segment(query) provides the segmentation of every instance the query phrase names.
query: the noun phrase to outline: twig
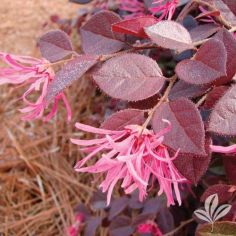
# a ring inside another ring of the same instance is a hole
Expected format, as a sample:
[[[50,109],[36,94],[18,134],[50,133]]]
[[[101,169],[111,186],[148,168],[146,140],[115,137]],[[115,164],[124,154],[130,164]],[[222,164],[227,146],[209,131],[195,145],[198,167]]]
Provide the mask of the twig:
[[[163,235],[165,236],[171,236],[178,232],[178,231],[187,225],[193,222],[195,220],[192,218],[186,221],[181,222],[181,223],[178,227],[166,234]]]
[[[169,84],[164,94],[156,105],[149,111],[148,116],[148,117],[142,126],[142,129],[141,134],[142,132],[147,126],[151,120],[152,117],[157,108],[161,106],[160,105],[164,102],[168,100],[168,96],[174,84],[177,79],[177,75],[174,75],[171,79]]]

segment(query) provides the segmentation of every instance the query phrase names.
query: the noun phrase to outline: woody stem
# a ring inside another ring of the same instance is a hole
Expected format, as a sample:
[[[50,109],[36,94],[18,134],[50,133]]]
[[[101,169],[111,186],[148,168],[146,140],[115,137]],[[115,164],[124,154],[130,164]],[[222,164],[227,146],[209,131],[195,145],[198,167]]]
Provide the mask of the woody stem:
[[[154,115],[154,113],[159,106],[160,108],[160,105],[168,100],[168,96],[174,84],[177,79],[177,75],[174,75],[170,80],[169,84],[165,91],[165,92],[159,101],[148,113],[148,117],[142,126],[142,130],[144,130],[148,125],[151,120],[153,115]]]

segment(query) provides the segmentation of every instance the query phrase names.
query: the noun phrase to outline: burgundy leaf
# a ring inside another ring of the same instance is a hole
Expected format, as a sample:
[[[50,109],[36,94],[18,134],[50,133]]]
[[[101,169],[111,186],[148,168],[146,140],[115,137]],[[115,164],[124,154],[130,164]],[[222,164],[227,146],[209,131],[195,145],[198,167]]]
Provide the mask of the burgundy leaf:
[[[130,236],[134,232],[134,228],[131,225],[131,219],[129,217],[125,216],[119,216],[115,218],[111,221],[111,223],[110,227],[109,227],[111,236],[121,236],[119,235],[126,236]]]
[[[226,65],[227,71],[227,77],[222,77],[224,78],[219,79],[218,84],[223,84],[228,82],[231,81],[236,72],[236,59],[235,61],[236,55],[236,39],[234,35],[227,30],[225,29],[221,29],[214,37],[214,38],[220,40],[224,45],[226,49],[227,55],[227,61]]]
[[[93,56],[81,55],[76,57],[66,64],[60,71],[56,73],[54,80],[52,81],[48,87],[47,97],[47,101],[51,100],[54,97],[59,93],[63,91],[66,87],[70,86],[73,82],[81,77],[93,66],[98,62],[98,57]]]
[[[193,48],[191,37],[188,31],[180,24],[176,22],[172,21],[166,21],[161,21],[154,25],[146,28],[145,29],[146,34],[150,37],[151,40],[159,46],[163,47],[164,48],[173,49],[181,51]]]
[[[199,85],[212,83],[223,76],[226,76],[226,66],[227,54],[224,45],[221,41],[215,39],[211,39],[202,45],[195,56],[194,60],[187,59],[182,61],[178,63],[175,70],[179,78],[184,81],[189,83]]]
[[[217,32],[220,28],[220,27],[214,24],[203,24],[205,25],[200,25],[191,30],[190,33],[193,43],[194,42],[200,41],[207,38]]]
[[[157,93],[162,87],[165,81],[165,77],[163,76],[161,71],[158,65],[155,61],[148,57],[143,55],[135,54],[131,53],[111,58],[111,59],[107,61],[94,73],[93,77],[100,89],[112,97],[124,100],[133,101],[142,100],[150,97]]]
[[[160,229],[162,233],[167,233],[171,231],[175,228],[174,220],[173,216],[168,208],[162,208],[159,212],[157,216],[157,224]]]
[[[214,109],[211,114],[210,118],[209,127],[209,131],[210,131],[217,134],[224,135],[229,135],[231,136],[236,135],[236,85],[233,85],[223,96],[217,103]]]
[[[125,126],[133,124],[142,125],[144,122],[145,121],[144,116],[144,112],[140,110],[132,109],[126,109],[115,113],[105,120],[101,126],[103,128],[111,130],[122,130]]]
[[[93,16],[82,26],[80,30],[81,36],[81,42],[83,51],[87,54],[93,54],[97,55],[108,54],[116,52],[122,49],[124,45],[123,40],[124,42],[124,36],[120,34],[112,32],[111,28],[112,24],[119,22],[122,19],[118,15],[112,12],[106,11],[101,11]]]
[[[157,103],[157,102],[161,97],[161,92],[160,94],[161,90],[160,92],[156,94],[149,98],[142,100],[134,102],[129,102],[129,107],[136,109],[146,110],[149,109],[153,108]]]
[[[221,86],[213,88],[213,90],[208,93],[204,104],[203,107],[205,109],[212,109],[220,98],[221,98],[228,89],[228,87],[226,86]]]
[[[236,186],[233,187],[232,185],[221,184],[217,184],[212,186],[211,186],[207,188],[207,189],[203,194],[201,197],[201,202],[205,202],[206,198],[210,196],[210,195],[217,194],[219,198],[219,204],[222,204],[229,201],[231,198],[233,194],[236,190]]]
[[[234,14],[235,16],[236,14],[236,1],[234,0],[223,0],[223,1],[229,8]]]
[[[73,51],[72,45],[69,37],[64,31],[60,30],[52,30],[40,37],[38,42],[40,51],[41,51],[42,56],[51,62],[55,62],[60,60],[71,54]]]
[[[160,197],[155,197],[157,198],[151,198],[145,201],[147,202],[144,203],[144,207],[142,213],[143,214],[156,214],[160,211],[163,206],[163,202]]]
[[[199,112],[197,108],[194,103],[189,100],[185,98],[181,98],[170,102],[162,104],[155,112],[152,121],[152,126],[155,132],[157,133],[167,125],[161,120],[165,119],[170,121],[172,125],[171,131],[165,135],[164,143],[176,152],[179,148],[182,153],[189,153],[197,155],[204,155],[206,154],[204,145],[205,139],[204,125]]]
[[[190,98],[194,98],[203,95],[209,88],[209,86],[202,86],[190,84],[185,82],[181,80],[179,80],[173,87],[169,95],[169,98],[172,100],[183,97]]]
[[[79,4],[86,4],[92,1],[93,0],[68,0],[71,2]]]
[[[235,15],[231,10],[227,4],[228,1],[222,0],[214,0],[214,4],[217,10],[219,10],[221,14],[221,16],[232,28],[232,26],[236,26],[236,17]]]
[[[236,159],[235,155],[233,156],[226,156],[223,158],[223,162],[226,175],[230,183],[236,185]]]
[[[155,218],[156,214],[150,213],[144,213],[139,214],[133,218],[133,220],[132,225],[136,227],[140,224],[143,223],[144,223],[148,220],[153,220]]]
[[[137,37],[146,38],[148,37],[144,31],[144,27],[147,27],[157,23],[157,18],[156,18],[152,16],[140,16],[142,17],[138,17],[126,20],[121,21],[112,25],[112,31],[117,33],[121,33],[135,36]]]
[[[207,154],[202,156],[190,154],[188,155],[182,154],[180,153],[176,159],[175,158],[174,163],[177,168],[183,176],[184,176],[190,181],[194,184],[197,185],[197,184],[200,179],[205,173],[207,170],[211,160],[211,154],[209,146],[210,142],[211,144],[211,140],[210,138],[206,138],[206,142],[205,147]]]
[[[98,209],[103,209],[107,208],[107,201],[106,194],[105,194],[100,190],[99,190],[95,192],[94,193],[91,199],[90,203],[92,207],[93,208],[97,210]]]
[[[127,197],[125,196],[123,197],[121,197],[112,201],[111,206],[109,213],[109,220],[111,220],[120,213],[126,208],[129,202]]]
[[[97,227],[98,228],[102,221],[102,218],[100,217],[91,217],[87,220],[86,224],[84,236],[94,236],[96,232]]]

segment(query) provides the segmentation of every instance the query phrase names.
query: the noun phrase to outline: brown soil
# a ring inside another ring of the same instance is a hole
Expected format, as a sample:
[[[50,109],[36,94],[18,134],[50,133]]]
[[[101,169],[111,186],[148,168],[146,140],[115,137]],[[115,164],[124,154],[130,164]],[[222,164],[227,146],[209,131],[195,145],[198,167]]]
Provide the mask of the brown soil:
[[[62,17],[69,17],[75,15],[78,8],[78,5],[71,3],[67,0],[1,0],[0,7],[0,51],[4,51],[14,53],[32,54],[34,51],[36,39],[44,30],[42,25],[49,20],[50,15],[58,14]]]

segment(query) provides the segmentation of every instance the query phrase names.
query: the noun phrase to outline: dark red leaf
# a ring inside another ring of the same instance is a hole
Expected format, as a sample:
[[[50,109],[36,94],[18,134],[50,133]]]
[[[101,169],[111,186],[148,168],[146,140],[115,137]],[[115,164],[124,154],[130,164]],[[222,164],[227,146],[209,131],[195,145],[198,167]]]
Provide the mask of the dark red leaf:
[[[160,90],[160,92],[156,94],[149,98],[142,100],[134,102],[129,102],[129,107],[133,108],[134,109],[138,109],[145,110],[153,108],[157,103],[157,102],[161,97]]]
[[[144,122],[145,121],[144,116],[144,112],[140,110],[132,109],[126,109],[115,113],[105,120],[101,126],[103,128],[111,130],[122,130],[125,126],[133,124],[142,125]]]
[[[68,0],[71,2],[79,4],[86,4],[92,1],[93,0]]]
[[[93,56],[81,55],[76,57],[69,62],[58,72],[56,74],[54,79],[49,85],[47,93],[48,94],[47,99],[47,101],[51,100],[54,97],[61,92],[67,87],[71,85],[73,82],[81,77],[93,66],[98,62],[98,57]]]
[[[217,84],[223,84],[228,82],[231,81],[236,72],[236,59],[235,61],[236,55],[236,39],[234,35],[227,30],[225,29],[221,29],[214,37],[214,38],[220,40],[224,45],[226,49],[227,55],[227,61],[226,65],[227,71],[227,77],[220,78]]]
[[[162,87],[165,81],[165,77],[163,76],[161,71],[157,63],[149,57],[142,55],[130,53],[112,58],[104,63],[94,74],[93,77],[100,89],[102,90],[110,96],[114,98],[131,101],[136,101],[145,99],[150,97],[157,93]]]
[[[181,98],[170,102],[162,104],[155,112],[152,121],[152,126],[155,132],[157,133],[167,125],[161,120],[165,119],[170,121],[172,125],[171,131],[165,135],[164,144],[168,146],[176,152],[179,148],[182,153],[189,153],[197,155],[206,155],[204,144],[205,140],[205,134],[203,122],[199,112],[197,108],[194,103],[189,100],[185,98]]]
[[[159,197],[155,197],[157,198],[153,198],[147,199],[145,203],[144,202],[144,207],[142,213],[143,214],[156,214],[161,210],[163,206],[163,202],[161,198]]]
[[[86,223],[85,232],[84,231],[84,236],[94,236],[96,232],[97,227],[98,228],[102,221],[102,218],[100,217],[90,217]]]
[[[233,156],[226,156],[223,158],[223,162],[226,175],[230,183],[236,185],[236,170],[235,172],[236,168],[236,157],[235,155]]]
[[[111,236],[130,236],[134,232],[134,228],[131,225],[131,219],[129,217],[125,216],[119,216],[115,218],[111,221],[111,223],[110,227],[109,227]]]
[[[182,97],[189,98],[194,98],[203,95],[209,88],[209,86],[200,86],[187,83],[181,80],[179,80],[173,87],[169,95],[169,98],[172,100]]]
[[[232,28],[232,26],[236,26],[236,17],[229,7],[226,3],[227,3],[227,1],[221,0],[214,0],[214,4],[217,10],[219,10],[221,14],[221,16]]]
[[[160,46],[164,48],[173,49],[181,51],[193,48],[191,37],[188,31],[180,24],[176,22],[172,21],[166,21],[161,21],[156,24],[146,28],[145,29],[146,34],[148,35],[151,40],[159,46]]]
[[[218,86],[220,87],[216,87],[211,91],[207,94],[207,97],[203,106],[204,109],[212,109],[220,98],[222,97],[227,90],[229,88],[226,86]]]
[[[111,202],[111,207],[109,213],[109,217],[108,215],[109,220],[111,220],[124,210],[127,206],[129,202],[129,199],[125,196],[123,197],[121,197],[116,199]]]
[[[200,25],[194,28],[189,32],[191,36],[193,42],[201,41],[202,40],[207,38],[217,32],[220,28],[220,27],[214,24],[203,24],[205,25]]]
[[[73,51],[72,45],[69,37],[64,31],[60,30],[52,30],[40,37],[38,43],[40,51],[43,57],[47,59],[47,60],[51,62],[55,62],[60,60],[71,54]]]
[[[226,76],[226,66],[227,54],[224,45],[221,41],[215,39],[211,39],[202,45],[195,56],[194,60],[189,60],[191,59],[184,60],[177,64],[175,70],[179,78],[184,81],[193,84],[199,85],[212,83],[223,76]]]
[[[235,16],[236,14],[236,1],[234,0],[223,0],[223,1],[229,8],[234,14]]]
[[[166,233],[170,232],[171,231],[175,228],[175,225],[173,216],[168,208],[163,208],[158,212],[157,219],[157,224],[163,234]]]
[[[211,186],[207,188],[207,189],[203,194],[201,197],[201,202],[205,202],[206,198],[210,196],[210,195],[217,194],[219,198],[219,204],[222,204],[229,201],[231,198],[233,194],[236,190],[236,186],[229,185],[223,184],[218,184]]]
[[[142,17],[138,17],[126,20],[121,21],[112,25],[112,31],[117,33],[121,33],[131,35],[138,37],[144,38],[148,38],[148,37],[144,31],[144,27],[147,27],[157,23],[157,18],[156,18],[152,16],[140,16]]]
[[[207,153],[207,154],[202,156],[190,154],[188,155],[182,154],[180,153],[176,159],[175,158],[174,163],[176,167],[180,172],[185,177],[194,184],[197,185],[197,184],[200,179],[205,173],[207,170],[211,160],[211,154],[209,146],[212,140],[208,137],[205,142],[205,149]]]
[[[112,12],[106,11],[101,11],[93,16],[82,26],[80,31],[81,35],[81,42],[83,51],[87,54],[93,54],[97,55],[108,54],[116,52],[122,49],[124,45],[123,40],[124,42],[124,36],[120,34],[112,32],[111,28],[112,24],[119,22],[122,19],[118,15]]]
[[[212,132],[221,135],[228,135],[232,136],[236,135],[236,85],[233,85],[223,96],[217,103],[215,107],[210,116],[209,129]]]

